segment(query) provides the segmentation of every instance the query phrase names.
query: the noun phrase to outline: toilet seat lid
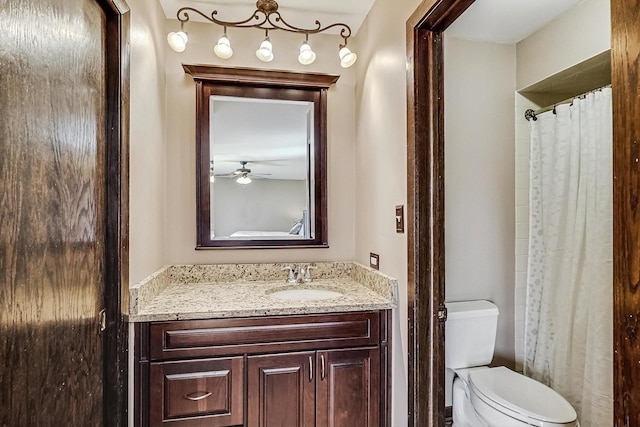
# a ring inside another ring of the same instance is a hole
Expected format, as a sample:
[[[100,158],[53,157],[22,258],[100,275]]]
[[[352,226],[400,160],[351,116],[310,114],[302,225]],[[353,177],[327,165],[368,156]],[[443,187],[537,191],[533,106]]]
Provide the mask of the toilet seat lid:
[[[554,423],[570,423],[576,420],[577,415],[574,409],[560,394],[543,384],[503,367],[499,367],[470,372],[469,378],[472,390],[481,398],[496,409],[526,421],[518,415],[539,421]]]

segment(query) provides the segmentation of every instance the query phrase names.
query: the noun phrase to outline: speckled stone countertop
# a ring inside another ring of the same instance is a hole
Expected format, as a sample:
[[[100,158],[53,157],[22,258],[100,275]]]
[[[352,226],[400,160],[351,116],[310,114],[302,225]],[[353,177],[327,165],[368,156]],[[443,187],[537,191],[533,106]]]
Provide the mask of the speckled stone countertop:
[[[313,282],[309,284],[286,284],[286,272],[280,269],[294,263],[254,264],[182,265],[167,266],[130,288],[130,308],[129,321],[135,322],[262,316],[375,310],[395,308],[397,303],[397,280],[355,262],[316,262],[311,264],[317,268],[312,270]],[[271,293],[284,288],[294,288],[298,289],[309,288],[339,291],[342,295],[335,298],[320,300],[288,300],[271,297]]]

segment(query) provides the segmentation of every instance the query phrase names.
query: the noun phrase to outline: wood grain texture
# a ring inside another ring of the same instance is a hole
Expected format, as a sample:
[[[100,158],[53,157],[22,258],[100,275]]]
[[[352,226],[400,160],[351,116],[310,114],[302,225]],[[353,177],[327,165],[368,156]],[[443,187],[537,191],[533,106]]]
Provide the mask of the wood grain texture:
[[[6,34],[0,40],[0,110],[4,112],[0,130],[0,358],[0,426],[40,425],[103,425],[103,344],[96,320],[103,305],[106,195],[105,146],[105,15],[100,5],[93,0],[29,1],[7,0],[0,5],[0,23]]]
[[[407,130],[408,252],[409,372],[409,426],[444,426],[445,419],[444,402],[444,322],[438,320],[438,310],[445,300],[444,195],[444,84],[442,32],[472,4],[474,0],[424,0],[407,22],[407,56],[409,66],[407,70]]]
[[[277,352],[326,348],[336,348],[377,345],[380,339],[379,332],[381,317],[379,312],[358,312],[353,313],[289,316],[279,316],[256,318],[219,319],[175,322],[155,322],[150,325],[150,356],[152,360],[161,360],[190,357],[205,357],[235,354]]]
[[[305,352],[301,353],[276,354],[247,357],[247,425],[258,427],[271,427],[288,426],[311,427],[315,426],[315,385],[317,370],[314,365],[315,352]]]
[[[176,362],[152,363],[150,371],[151,397],[150,401],[151,427],[167,425],[190,427],[204,426],[217,427],[243,425],[244,421],[244,356],[230,358],[206,359]]]
[[[613,0],[611,4],[612,34],[613,139],[614,199],[614,237],[613,241],[614,261],[614,426],[619,427],[640,426],[640,208],[638,204],[640,200],[640,130],[640,77],[639,73],[640,51],[640,3],[636,0]]]
[[[377,427],[385,424],[380,418],[380,403],[379,399],[380,381],[380,372],[377,367],[380,359],[380,348],[347,349],[318,352],[316,362],[318,372],[316,390],[316,426],[345,427]]]
[[[219,83],[249,85],[252,86],[267,86],[287,88],[296,88],[327,89],[339,79],[340,75],[316,73],[305,73],[277,70],[267,70],[250,68],[234,67],[222,67],[209,65],[183,64],[183,68],[185,72],[191,75],[197,80],[205,80]]]
[[[135,383],[134,408],[134,427],[149,426],[150,420],[160,421],[158,405],[167,395],[159,390],[166,385],[159,378],[169,371],[159,366],[172,366],[173,373],[180,373],[184,363],[185,372],[208,371],[199,366],[195,371],[188,366],[196,366],[200,361],[245,358],[245,425],[252,426],[336,425],[355,426],[391,426],[390,415],[391,381],[389,347],[392,339],[390,326],[391,310],[371,312],[354,312],[317,315],[265,317],[141,323],[135,323],[134,379]],[[187,332],[186,340],[178,340],[185,351],[163,352],[166,347],[166,332]],[[198,425],[179,416],[164,424]],[[299,326],[307,324],[306,338],[299,332]],[[322,401],[323,414],[316,410],[318,398]],[[371,319],[363,328],[362,319]],[[261,330],[263,337],[258,336],[253,332]],[[209,420],[204,420],[202,425],[208,425]],[[322,389],[322,398],[316,393]],[[218,359],[204,359],[213,356]]]
[[[124,318],[129,306],[129,168],[129,50],[130,10],[124,0],[99,0],[106,14],[106,127],[106,196],[107,212],[105,236],[105,281],[104,304],[106,311],[107,328],[104,333],[104,418],[106,426],[124,426],[128,424],[127,414],[128,404],[128,324]]]

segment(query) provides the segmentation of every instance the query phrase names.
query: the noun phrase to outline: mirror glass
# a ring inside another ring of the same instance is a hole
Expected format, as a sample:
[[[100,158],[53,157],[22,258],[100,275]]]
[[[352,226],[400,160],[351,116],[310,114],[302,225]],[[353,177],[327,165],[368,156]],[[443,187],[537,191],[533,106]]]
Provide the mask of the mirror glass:
[[[314,102],[306,101],[213,95],[209,97],[210,125],[209,151],[210,159],[210,231],[212,240],[271,240],[309,239],[314,237],[314,215],[310,191],[312,187],[314,142]]]

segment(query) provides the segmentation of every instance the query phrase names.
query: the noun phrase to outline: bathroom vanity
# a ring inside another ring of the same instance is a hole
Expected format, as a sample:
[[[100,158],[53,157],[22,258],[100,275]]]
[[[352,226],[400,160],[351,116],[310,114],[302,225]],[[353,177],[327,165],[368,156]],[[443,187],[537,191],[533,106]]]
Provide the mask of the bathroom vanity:
[[[138,426],[174,425],[179,426],[389,426],[391,310],[396,304],[397,283],[394,279],[356,263],[316,263],[315,277],[312,283],[286,283],[286,274],[280,269],[287,264],[187,266],[169,266],[132,288],[131,321],[135,322],[135,421]]]

